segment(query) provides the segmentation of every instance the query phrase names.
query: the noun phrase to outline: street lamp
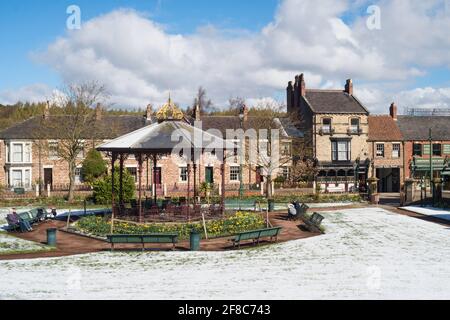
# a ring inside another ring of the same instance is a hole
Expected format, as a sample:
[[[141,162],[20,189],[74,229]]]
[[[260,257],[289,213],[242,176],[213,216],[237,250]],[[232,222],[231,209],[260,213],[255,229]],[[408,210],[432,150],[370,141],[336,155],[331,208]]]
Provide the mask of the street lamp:
[[[243,174],[242,176],[243,170],[243,165],[242,161],[243,159],[242,155],[245,150],[242,150],[241,153],[240,162],[239,181],[240,179],[239,196],[239,210],[241,210],[241,204],[243,196],[244,191],[243,188]],[[242,111],[239,115],[240,123],[240,129],[243,129],[243,125],[244,115]],[[241,147],[243,147],[243,143],[241,143]],[[244,135],[241,136],[245,139]]]

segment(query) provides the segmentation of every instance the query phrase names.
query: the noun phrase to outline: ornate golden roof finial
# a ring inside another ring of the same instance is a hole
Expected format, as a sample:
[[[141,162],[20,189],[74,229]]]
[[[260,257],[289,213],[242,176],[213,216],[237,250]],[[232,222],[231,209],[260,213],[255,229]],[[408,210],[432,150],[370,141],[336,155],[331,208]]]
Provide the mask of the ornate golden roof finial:
[[[181,120],[185,117],[183,113],[173,102],[172,103],[170,91],[169,94],[168,102],[162,106],[158,112],[157,111],[156,116],[159,122],[161,122],[167,120]]]

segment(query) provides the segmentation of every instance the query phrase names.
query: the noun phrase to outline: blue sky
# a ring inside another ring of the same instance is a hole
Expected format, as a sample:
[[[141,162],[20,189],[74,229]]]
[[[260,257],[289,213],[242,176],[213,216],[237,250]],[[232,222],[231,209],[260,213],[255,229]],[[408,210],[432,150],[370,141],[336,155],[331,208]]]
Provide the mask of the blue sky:
[[[13,103],[18,101],[47,99],[64,82],[96,80],[105,84],[110,91],[113,104],[130,108],[141,107],[149,102],[160,104],[169,92],[183,105],[189,105],[198,86],[204,86],[217,106],[224,106],[230,97],[239,95],[247,99],[250,104],[266,103],[270,99],[277,103],[283,102],[285,85],[298,73],[305,72],[308,87],[321,88],[341,88],[349,76],[354,79],[356,95],[374,112],[383,112],[390,101],[395,100],[400,106],[441,107],[450,106],[450,36],[450,12],[444,12],[444,0],[419,1],[351,0],[230,0],[223,1],[201,0],[90,0],[23,0],[0,2],[0,41],[3,49],[0,53],[0,103]],[[66,31],[67,7],[74,4],[81,8],[82,30]],[[373,31],[366,27],[368,5],[378,5],[381,13],[381,29]]]
[[[106,1],[78,0],[21,0],[19,1],[0,1],[0,12],[3,13],[0,20],[0,43],[4,44],[4,49],[0,54],[0,69],[3,75],[0,79],[0,89],[25,85],[34,82],[44,82],[54,86],[58,86],[59,80],[58,76],[46,67],[35,63],[30,57],[30,52],[44,49],[51,42],[66,32],[66,10],[69,5],[76,4],[81,8],[82,20],[87,20],[119,8],[131,8],[144,13],[159,23],[164,24],[169,32],[187,34],[194,32],[200,26],[210,24],[226,29],[245,29],[251,31],[257,31],[271,21],[279,0],[230,0],[222,1],[200,0],[191,1],[183,0],[110,0]]]

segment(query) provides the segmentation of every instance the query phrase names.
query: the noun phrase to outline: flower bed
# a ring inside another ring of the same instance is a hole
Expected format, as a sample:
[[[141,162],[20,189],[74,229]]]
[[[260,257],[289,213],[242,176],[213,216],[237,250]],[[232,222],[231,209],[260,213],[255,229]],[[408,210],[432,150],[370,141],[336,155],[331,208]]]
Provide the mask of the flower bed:
[[[206,227],[209,238],[213,238],[229,236],[241,232],[251,230],[264,228],[266,224],[265,220],[260,214],[244,212],[239,212],[229,217],[222,219],[206,221]],[[203,238],[204,236],[203,222],[187,223],[158,223],[138,224],[116,221],[114,224],[114,234],[135,234],[158,233],[170,233],[175,232],[179,234],[179,240],[187,240],[192,229],[202,233]],[[111,222],[101,217],[90,216],[81,219],[73,226],[78,230],[84,233],[103,237],[110,233]]]

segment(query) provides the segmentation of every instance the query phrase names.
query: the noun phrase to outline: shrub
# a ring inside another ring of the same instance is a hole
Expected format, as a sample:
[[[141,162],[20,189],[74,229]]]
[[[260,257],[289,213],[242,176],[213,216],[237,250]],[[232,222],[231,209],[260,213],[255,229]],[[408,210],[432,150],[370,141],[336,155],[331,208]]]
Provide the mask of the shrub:
[[[96,204],[106,204],[111,203],[112,183],[112,178],[111,174],[110,174],[98,180],[93,183],[93,198]],[[123,201],[128,202],[135,197],[135,184],[134,179],[128,170],[124,169],[123,174]],[[119,173],[119,168],[117,167],[114,174],[114,186],[115,194],[118,196],[120,188]]]
[[[106,161],[102,157],[101,153],[95,149],[91,149],[87,154],[82,164],[82,172],[83,180],[88,183],[92,183],[105,174],[107,170]]]
[[[238,212],[232,216],[223,219],[206,221],[206,227],[209,238],[229,236],[241,232],[251,230],[265,228],[265,219],[259,214],[244,212]],[[114,234],[135,234],[158,233],[169,233],[174,232],[178,233],[181,240],[188,239],[192,229],[200,232],[204,235],[204,231],[202,222],[184,223],[160,223],[138,224],[115,221],[114,226]],[[102,217],[91,216],[80,219],[75,226],[83,232],[99,236],[104,236],[110,233],[110,222]]]

